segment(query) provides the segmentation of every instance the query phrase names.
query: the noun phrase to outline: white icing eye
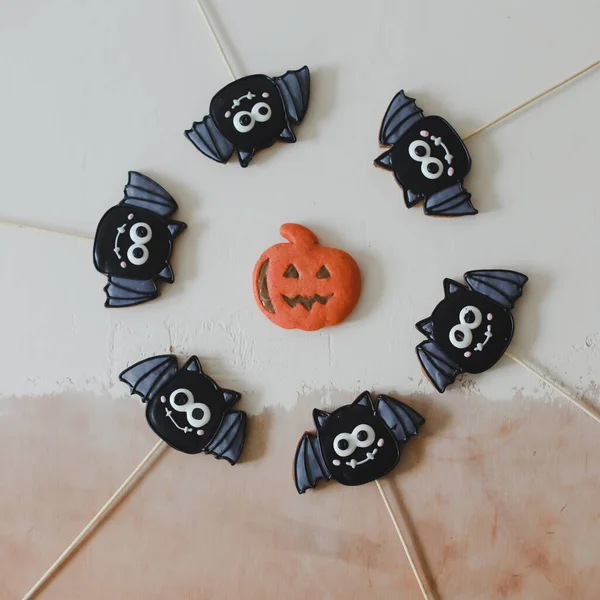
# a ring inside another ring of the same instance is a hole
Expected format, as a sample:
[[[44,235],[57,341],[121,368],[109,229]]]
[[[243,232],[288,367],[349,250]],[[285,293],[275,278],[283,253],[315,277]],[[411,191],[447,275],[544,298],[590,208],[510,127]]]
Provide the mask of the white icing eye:
[[[409,145],[408,152],[410,157],[417,162],[421,162],[421,173],[428,179],[437,179],[444,173],[444,166],[440,160],[431,156],[431,148],[428,143],[422,140],[415,140]]]
[[[356,447],[356,442],[354,438],[351,434],[345,433],[341,433],[336,436],[333,444],[334,450],[338,456],[342,457],[346,457],[351,455],[355,451]]]
[[[356,426],[352,432],[352,435],[354,438],[358,447],[365,448],[373,444],[376,437],[374,429],[370,425],[366,424],[363,424]]]
[[[233,119],[233,123],[236,130],[241,133],[245,133],[250,131],[254,128],[255,120],[251,113],[247,111],[241,111],[236,113]]]
[[[211,418],[211,412],[208,406],[203,403],[194,401],[194,397],[191,391],[185,388],[179,388],[170,393],[169,402],[172,408],[178,412],[185,412],[187,421],[192,427],[199,428],[207,424]]]
[[[138,266],[142,265],[146,263],[149,257],[149,252],[146,246],[142,244],[134,244],[128,248],[127,257],[130,263],[134,265]]]
[[[449,335],[449,339],[453,346],[459,349],[463,349],[469,347],[472,342],[473,338],[471,330],[465,326],[461,324],[455,326],[450,330]]]
[[[412,159],[418,162],[422,162],[422,161],[430,156],[431,151],[430,147],[428,143],[422,140],[415,140],[410,144],[408,149],[409,155]]]
[[[131,227],[129,232],[130,238],[135,244],[147,244],[152,238],[152,230],[150,226],[146,223],[142,222],[138,222]]]
[[[481,325],[483,319],[481,311],[477,307],[469,305],[464,307],[461,311],[459,315],[459,320],[461,324],[470,329],[475,329]]]
[[[265,122],[269,120],[272,116],[272,112],[270,107],[267,103],[263,102],[259,102],[253,106],[252,111],[252,115],[256,122]]]

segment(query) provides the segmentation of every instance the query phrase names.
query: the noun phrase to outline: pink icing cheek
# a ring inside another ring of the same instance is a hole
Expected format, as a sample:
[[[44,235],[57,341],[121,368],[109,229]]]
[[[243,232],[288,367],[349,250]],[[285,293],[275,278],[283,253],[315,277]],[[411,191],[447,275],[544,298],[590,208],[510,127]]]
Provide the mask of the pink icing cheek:
[[[120,265],[122,268],[126,268],[127,267],[127,263],[124,261],[123,260],[120,264]]]
[[[455,172],[453,167],[450,167],[447,172],[449,176],[453,176]]]
[[[380,438],[377,443],[377,445],[380,449],[384,444],[384,439],[382,438]]]
[[[472,353],[470,351],[466,351],[464,354],[464,356],[468,358],[471,357]]]
[[[262,95],[263,98],[267,98],[269,97],[269,93],[268,92],[264,92]]]
[[[204,430],[200,429],[197,431],[197,435],[200,436],[204,435]]]
[[[488,313],[487,315],[487,319],[491,321],[493,318],[493,317],[492,313]]]
[[[336,459],[335,458],[332,462],[334,466],[340,466],[340,460]]]
[[[423,137],[429,137],[430,133],[426,130],[422,130],[421,132],[420,130],[420,135]]]
[[[229,118],[231,116],[231,112],[229,111],[227,111],[224,116],[226,117],[224,118]]]
[[[132,220],[134,218],[134,214],[132,213],[130,213],[127,218],[129,219],[127,220]]]

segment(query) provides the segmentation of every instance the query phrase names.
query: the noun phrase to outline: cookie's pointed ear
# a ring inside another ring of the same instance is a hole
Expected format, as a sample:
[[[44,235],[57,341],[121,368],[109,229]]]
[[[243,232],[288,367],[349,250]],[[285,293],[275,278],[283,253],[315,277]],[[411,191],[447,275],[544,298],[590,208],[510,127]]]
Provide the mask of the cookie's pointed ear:
[[[452,294],[461,290],[466,290],[465,286],[462,285],[451,279],[446,278],[443,282],[444,289],[444,293],[446,298]]]
[[[374,407],[370,393],[367,391],[365,391],[359,395],[352,404],[353,406],[356,405],[365,406],[374,411]]]
[[[226,405],[231,406],[241,398],[241,393],[231,390],[221,390]]]
[[[325,412],[318,409],[313,409],[313,418],[318,431],[326,422],[329,418],[331,416],[330,413]]]
[[[426,318],[426,319],[419,321],[416,325],[417,330],[427,337],[431,338],[433,331],[433,319],[430,317]]]
[[[197,373],[202,373],[202,368],[199,360],[196,356],[192,356],[185,364],[183,368],[184,370]]]

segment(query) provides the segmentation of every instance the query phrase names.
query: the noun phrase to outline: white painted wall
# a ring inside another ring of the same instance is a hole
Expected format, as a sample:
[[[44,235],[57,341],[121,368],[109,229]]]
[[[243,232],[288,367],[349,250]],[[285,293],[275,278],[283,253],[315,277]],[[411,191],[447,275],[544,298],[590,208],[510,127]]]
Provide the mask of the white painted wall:
[[[443,277],[459,278],[467,269],[501,267],[525,271],[531,278],[515,312],[517,327],[513,352],[598,401],[600,316],[598,156],[600,71],[596,71],[468,142],[474,165],[466,183],[481,214],[451,221],[424,217],[421,208],[406,209],[392,175],[373,168],[380,120],[392,96],[403,86],[429,114],[443,114],[463,135],[598,58],[597,28],[600,6],[596,1],[562,2],[386,1],[357,3],[315,0],[300,2],[220,0],[207,5],[238,74],[279,74],[307,63],[312,72],[311,104],[297,144],[261,152],[248,169],[218,165],[200,155],[183,136],[183,130],[206,113],[211,97],[229,78],[193,0],[140,0],[23,2],[5,0],[0,7],[0,155],[2,177],[0,219],[92,235],[103,212],[119,200],[130,168],[154,177],[176,197],[189,228],[175,244],[176,282],[158,300],[129,310],[103,309],[103,277],[92,268],[91,241],[0,225],[2,397],[66,391],[128,393],[116,376],[126,365],[156,352],[197,353],[217,380],[246,394],[250,413],[277,404],[293,406],[300,390],[394,389],[403,394],[434,391],[422,376],[413,348],[422,338],[413,327],[441,298]],[[279,330],[254,305],[251,282],[253,264],[265,248],[279,241],[278,225],[290,221],[311,226],[325,245],[336,245],[354,254],[363,272],[364,291],[354,315],[340,327],[315,333]],[[532,394],[541,387],[535,379],[506,358],[492,370],[455,387],[454,395],[478,391],[493,400],[508,398],[521,388]]]

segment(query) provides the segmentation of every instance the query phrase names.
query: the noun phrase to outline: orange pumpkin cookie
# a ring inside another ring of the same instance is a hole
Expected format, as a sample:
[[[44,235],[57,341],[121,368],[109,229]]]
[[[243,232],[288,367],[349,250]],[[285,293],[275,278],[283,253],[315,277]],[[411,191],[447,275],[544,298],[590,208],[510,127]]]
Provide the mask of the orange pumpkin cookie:
[[[279,234],[291,243],[281,243],[270,247],[261,256],[254,269],[253,278],[254,295],[260,309],[274,324],[287,329],[299,329],[311,331],[341,323],[352,311],[358,302],[361,290],[361,277],[358,265],[348,253],[338,249],[320,246],[318,239],[312,231],[298,224],[287,223],[281,226]]]

